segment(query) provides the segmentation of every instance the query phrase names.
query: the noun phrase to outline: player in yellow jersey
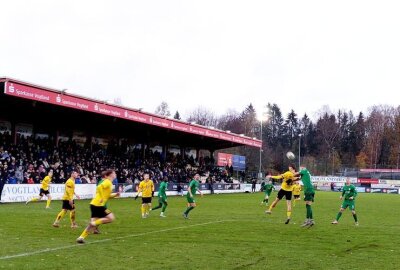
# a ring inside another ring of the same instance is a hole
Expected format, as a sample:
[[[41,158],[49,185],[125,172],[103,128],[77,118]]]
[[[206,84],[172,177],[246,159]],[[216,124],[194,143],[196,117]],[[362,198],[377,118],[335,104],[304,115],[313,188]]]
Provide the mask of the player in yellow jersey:
[[[41,185],[39,196],[40,197],[32,198],[32,199],[27,201],[26,204],[27,204],[31,202],[36,202],[41,200],[43,196],[46,196],[47,198],[46,209],[50,209],[51,197],[49,190],[49,189],[53,174],[53,170],[51,169],[50,169],[47,176],[42,180]]]
[[[142,194],[142,204],[141,208],[142,218],[147,218],[152,207],[152,197],[154,193],[154,185],[153,181],[149,179],[149,174],[145,172],[144,176],[144,180],[140,182],[138,191],[137,195],[135,198],[136,200],[141,192]]]
[[[300,201],[301,189],[302,191],[301,186],[299,182],[295,182],[293,186],[293,198],[294,196],[293,205],[294,206],[296,205],[296,201]]]
[[[292,164],[288,166],[288,171],[283,174],[276,176],[269,176],[270,178],[278,180],[282,180],[282,183],[281,188],[278,193],[277,197],[266,212],[267,214],[271,214],[272,210],[283,197],[285,197],[287,205],[287,219],[285,223],[286,224],[290,223],[292,209],[291,208],[291,204],[293,187],[293,183],[299,179],[295,176],[296,170],[295,166]]]
[[[106,204],[109,199],[119,196],[119,193],[112,193],[113,186],[112,182],[116,177],[115,171],[110,169],[103,172],[102,175],[104,178],[102,182],[97,186],[96,190],[96,194],[90,203],[91,215],[92,220],[82,233],[77,239],[77,243],[85,244],[85,239],[89,234],[95,230],[95,228],[101,224],[105,224],[113,222],[115,218],[114,214],[108,209],[107,210]]]
[[[77,225],[75,221],[75,213],[74,194],[78,200],[79,199],[81,198],[75,193],[75,180],[79,175],[77,171],[73,170],[69,179],[66,181],[65,186],[65,190],[64,194],[62,198],[62,209],[60,213],[58,214],[56,219],[54,223],[53,222],[53,227],[59,227],[59,223],[66,214],[70,210],[70,214],[71,228],[77,228]]]

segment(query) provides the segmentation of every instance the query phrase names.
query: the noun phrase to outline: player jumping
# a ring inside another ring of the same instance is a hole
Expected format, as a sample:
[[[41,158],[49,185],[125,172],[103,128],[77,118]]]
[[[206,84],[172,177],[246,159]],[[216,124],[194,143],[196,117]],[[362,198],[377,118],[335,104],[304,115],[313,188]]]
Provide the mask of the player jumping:
[[[292,194],[293,186],[293,182],[299,180],[293,175],[296,173],[296,169],[294,165],[292,164],[288,166],[288,171],[283,174],[276,176],[269,176],[270,178],[278,180],[282,180],[282,183],[281,188],[278,193],[277,197],[266,212],[268,214],[272,214],[272,210],[283,197],[285,197],[287,205],[287,219],[285,223],[286,224],[290,223],[292,210],[291,207]]]

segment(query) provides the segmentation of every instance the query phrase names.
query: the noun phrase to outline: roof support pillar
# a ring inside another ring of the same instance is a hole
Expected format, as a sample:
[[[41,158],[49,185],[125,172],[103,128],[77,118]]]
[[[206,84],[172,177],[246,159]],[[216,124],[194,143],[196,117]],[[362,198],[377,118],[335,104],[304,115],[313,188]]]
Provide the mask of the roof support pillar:
[[[164,162],[166,161],[168,150],[169,152],[169,145],[165,144],[163,144],[162,147],[162,158]]]
[[[15,120],[11,120],[11,140],[15,146],[17,144],[17,140],[16,127]]]

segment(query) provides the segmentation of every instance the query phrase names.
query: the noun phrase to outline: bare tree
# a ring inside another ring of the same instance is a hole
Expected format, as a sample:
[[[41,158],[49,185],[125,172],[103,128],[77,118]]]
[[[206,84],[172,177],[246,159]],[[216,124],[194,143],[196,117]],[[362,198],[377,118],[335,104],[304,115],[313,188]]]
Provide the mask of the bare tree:
[[[218,123],[218,118],[214,112],[204,107],[200,106],[189,113],[187,119],[188,122],[195,122],[200,125],[217,127]]]
[[[164,101],[163,100],[159,106],[158,105],[155,111],[155,114],[162,116],[166,116],[169,117],[171,115],[168,103]]]
[[[113,103],[116,105],[123,105],[122,101],[120,97],[116,97],[118,98],[114,98]]]
[[[228,130],[234,133],[241,133],[242,131],[242,125],[240,115],[240,113],[233,109],[229,109],[225,114],[220,117],[219,116],[218,124],[218,128],[222,130]]]

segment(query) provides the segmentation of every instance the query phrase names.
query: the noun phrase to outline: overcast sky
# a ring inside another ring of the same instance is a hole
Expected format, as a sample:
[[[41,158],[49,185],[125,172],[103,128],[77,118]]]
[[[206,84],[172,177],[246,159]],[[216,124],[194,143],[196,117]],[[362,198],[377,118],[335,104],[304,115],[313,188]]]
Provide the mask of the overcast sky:
[[[259,110],[269,102],[278,104],[286,114],[292,108],[300,114],[306,112],[311,115],[327,104],[334,110],[341,109],[364,110],[374,104],[400,105],[400,1],[265,1],[204,1],[106,1],[0,0],[1,13],[0,20],[0,76],[6,76],[60,89],[66,88],[69,92],[111,101],[120,97],[124,105],[152,112],[162,100],[168,102],[172,111],[179,110],[183,115],[200,104],[220,114],[231,108],[241,110],[251,102]]]

